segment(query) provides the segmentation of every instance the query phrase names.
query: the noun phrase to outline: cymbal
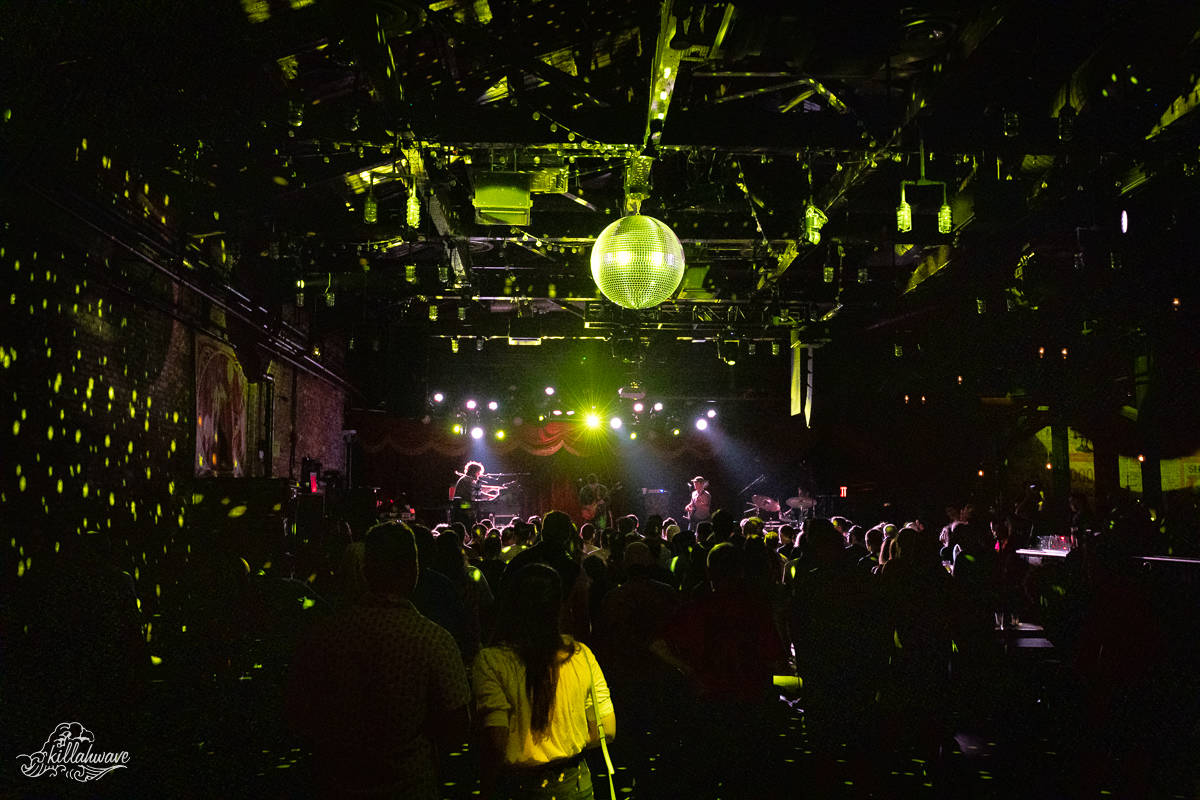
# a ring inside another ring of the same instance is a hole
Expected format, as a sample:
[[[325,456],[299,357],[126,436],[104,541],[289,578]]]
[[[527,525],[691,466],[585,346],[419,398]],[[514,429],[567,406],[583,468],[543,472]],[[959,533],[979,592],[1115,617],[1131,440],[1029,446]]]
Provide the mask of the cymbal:
[[[751,499],[751,503],[756,507],[761,510],[774,513],[780,511],[780,504],[775,500],[769,497],[760,495],[754,495]]]
[[[792,497],[794,498],[789,498],[785,501],[788,506],[795,509],[811,508],[816,505],[815,500],[809,497]]]

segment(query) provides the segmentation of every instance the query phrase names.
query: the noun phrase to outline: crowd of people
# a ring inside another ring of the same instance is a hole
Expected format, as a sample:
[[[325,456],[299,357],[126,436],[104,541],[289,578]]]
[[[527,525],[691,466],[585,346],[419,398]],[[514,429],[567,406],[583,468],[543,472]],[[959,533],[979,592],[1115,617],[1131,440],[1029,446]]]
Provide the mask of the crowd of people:
[[[829,791],[848,773],[864,795],[887,796],[889,758],[900,751],[919,760],[930,786],[940,786],[954,741],[951,715],[1002,721],[1019,691],[1006,676],[997,631],[1033,616],[1055,629],[1078,679],[1079,713],[1092,727],[1078,743],[1079,763],[1105,763],[1119,753],[1128,785],[1148,786],[1153,724],[1134,702],[1148,702],[1169,646],[1152,601],[1129,567],[1137,519],[1117,518],[1099,534],[1078,526],[1076,556],[1052,582],[1032,580],[1016,550],[1031,543],[1019,506],[982,524],[970,505],[948,509],[949,523],[939,531],[918,522],[861,527],[840,516],[767,531],[762,519],[736,520],[724,510],[690,528],[669,518],[624,516],[602,530],[555,511],[502,527],[387,523],[347,546],[329,584],[335,603],[346,610],[328,620],[293,665],[292,720],[320,753],[326,738],[334,743],[326,753],[339,768],[324,775],[332,797],[348,762],[338,748],[371,732],[374,750],[355,750],[354,774],[378,778],[379,785],[434,786],[435,746],[467,737],[466,717],[473,717],[482,797],[571,798],[593,796],[586,751],[615,735],[617,714],[629,736],[652,734],[661,750],[663,797],[762,797],[771,741],[789,701],[803,708],[817,788]],[[346,685],[346,675],[356,675],[361,709],[325,687]],[[403,541],[404,558],[376,562],[381,541]],[[436,658],[395,639],[404,635],[438,648]],[[418,785],[407,771],[419,765],[426,778]]]
[[[443,797],[450,782],[492,798],[590,798],[614,772],[598,754],[609,741],[618,766],[640,762],[638,797],[773,797],[784,745],[803,748],[815,796],[898,796],[894,781],[916,769],[933,794],[956,797],[953,763],[961,763],[964,729],[1011,746],[1006,773],[1019,782],[1050,736],[1071,771],[1054,796],[1098,797],[1101,786],[1122,788],[1127,796],[1153,796],[1165,781],[1197,781],[1187,754],[1200,740],[1200,618],[1191,577],[1166,583],[1139,558],[1156,534],[1149,514],[1135,505],[1100,520],[1077,501],[1064,534],[1075,547],[1034,569],[1016,553],[1051,528],[1019,502],[984,511],[956,504],[944,521],[881,522],[866,529],[841,516],[779,526],[715,509],[705,521],[620,516],[601,529],[556,510],[496,528],[484,523],[435,526],[390,520],[354,529],[339,520],[293,544],[296,553],[250,568],[233,537],[179,551],[178,583],[168,584],[152,620],[140,620],[134,583],[100,533],[70,542],[5,603],[6,695],[23,699],[6,736],[24,743],[52,721],[81,714],[115,736],[135,737],[153,716],[147,679],[169,674],[180,731],[229,759],[230,771],[263,740],[300,738],[305,797]],[[1032,623],[1054,644],[1049,673],[1032,677],[1003,647]]]

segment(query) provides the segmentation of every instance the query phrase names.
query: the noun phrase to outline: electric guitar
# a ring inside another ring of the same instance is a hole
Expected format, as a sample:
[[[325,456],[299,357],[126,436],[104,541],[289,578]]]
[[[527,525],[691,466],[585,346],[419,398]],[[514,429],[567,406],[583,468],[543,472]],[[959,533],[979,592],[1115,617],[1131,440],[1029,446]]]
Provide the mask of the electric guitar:
[[[598,516],[602,516],[607,510],[607,499],[598,498],[581,508],[581,517],[586,522],[590,522]],[[609,493],[619,491],[622,487],[619,482]]]

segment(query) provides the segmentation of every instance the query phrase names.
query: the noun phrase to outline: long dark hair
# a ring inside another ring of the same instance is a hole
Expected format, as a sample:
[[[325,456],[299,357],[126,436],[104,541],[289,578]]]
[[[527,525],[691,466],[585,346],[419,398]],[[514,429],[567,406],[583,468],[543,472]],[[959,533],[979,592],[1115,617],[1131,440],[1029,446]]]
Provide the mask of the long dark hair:
[[[557,686],[558,664],[564,656],[572,655],[575,649],[565,642],[559,630],[559,622],[563,592],[561,579],[555,570],[543,564],[530,564],[517,572],[508,588],[493,636],[493,643],[507,646],[516,652],[525,666],[527,691],[531,704],[531,729],[536,734],[544,734],[549,727]]]

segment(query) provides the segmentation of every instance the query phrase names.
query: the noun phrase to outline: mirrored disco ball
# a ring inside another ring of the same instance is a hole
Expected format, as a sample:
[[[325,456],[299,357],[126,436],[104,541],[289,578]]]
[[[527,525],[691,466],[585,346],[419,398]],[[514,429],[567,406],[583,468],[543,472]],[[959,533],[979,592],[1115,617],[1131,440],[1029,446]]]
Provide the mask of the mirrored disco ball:
[[[623,308],[642,309],[658,305],[671,297],[678,287],[684,275],[685,261],[682,246],[673,231],[664,223],[651,217],[636,215],[625,217],[609,225],[596,240],[591,253],[591,263],[593,278],[605,297]]]

